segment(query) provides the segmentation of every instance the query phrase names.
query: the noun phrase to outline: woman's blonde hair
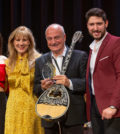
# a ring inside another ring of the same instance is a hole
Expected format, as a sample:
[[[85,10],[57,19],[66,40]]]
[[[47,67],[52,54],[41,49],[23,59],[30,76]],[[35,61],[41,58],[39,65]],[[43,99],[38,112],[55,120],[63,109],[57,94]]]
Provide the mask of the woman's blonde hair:
[[[20,26],[16,28],[10,35],[8,39],[8,51],[9,55],[8,60],[9,58],[9,63],[8,63],[11,68],[13,69],[15,66],[15,65],[17,58],[17,52],[15,48],[13,43],[15,38],[16,37],[20,36],[24,36],[28,38],[30,42],[30,45],[28,49],[28,61],[30,62],[31,60],[35,60],[36,56],[36,55],[40,54],[35,50],[35,40],[33,35],[30,29],[25,26]]]

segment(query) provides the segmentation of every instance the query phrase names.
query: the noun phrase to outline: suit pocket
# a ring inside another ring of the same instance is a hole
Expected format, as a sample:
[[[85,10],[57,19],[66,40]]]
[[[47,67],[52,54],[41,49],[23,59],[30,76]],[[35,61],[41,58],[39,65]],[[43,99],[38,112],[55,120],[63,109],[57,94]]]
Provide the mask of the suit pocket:
[[[98,63],[98,64],[101,70],[102,69],[108,68],[112,66],[113,66],[111,60],[112,59],[108,56],[104,56],[106,57],[101,58]]]
[[[102,58],[98,61],[102,61],[107,59],[108,58],[110,57],[108,56],[106,56]]]

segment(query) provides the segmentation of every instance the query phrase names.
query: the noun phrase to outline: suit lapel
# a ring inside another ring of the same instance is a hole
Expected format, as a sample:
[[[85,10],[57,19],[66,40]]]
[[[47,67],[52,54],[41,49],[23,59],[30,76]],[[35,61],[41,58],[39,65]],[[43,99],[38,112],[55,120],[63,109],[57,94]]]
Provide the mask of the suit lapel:
[[[95,70],[101,55],[105,47],[105,45],[106,47],[110,38],[110,36],[109,32],[103,41],[99,49],[96,60],[95,65],[94,72]]]
[[[46,57],[46,62],[48,62],[48,60],[51,64],[52,62],[51,53],[50,51]]]
[[[90,50],[88,60],[86,73],[86,78],[90,77],[89,76],[90,70],[90,61],[92,52],[91,48]]]

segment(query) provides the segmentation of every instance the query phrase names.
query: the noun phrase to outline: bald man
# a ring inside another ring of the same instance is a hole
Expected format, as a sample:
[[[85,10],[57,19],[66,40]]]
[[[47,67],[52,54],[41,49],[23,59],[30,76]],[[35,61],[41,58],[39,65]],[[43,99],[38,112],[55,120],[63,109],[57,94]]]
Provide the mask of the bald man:
[[[61,69],[64,61],[64,57],[65,57],[67,53],[69,48],[67,47],[65,43],[66,39],[66,35],[63,26],[62,26],[58,24],[52,24],[47,27],[47,28],[45,32],[46,39],[47,41],[47,45],[50,50],[50,52],[46,53],[36,60],[35,69],[35,75],[34,90],[34,94],[38,97],[46,90],[52,86],[54,81],[46,79],[43,79],[42,74],[42,69],[45,64],[49,61],[50,62],[54,65],[56,70],[56,74],[53,79],[56,81],[56,84],[61,84],[65,86],[67,90],[70,97],[70,104],[69,108],[67,112],[60,121],[60,125],[62,132],[62,134],[83,134],[83,125],[85,121],[86,123],[86,114],[84,97],[85,89],[85,77],[86,71],[87,55],[85,52],[77,50],[73,50],[73,52],[69,63],[65,75],[61,75]],[[59,127],[56,121],[57,120],[47,121],[43,119],[42,120],[42,125],[45,129],[45,134],[58,134],[59,132]],[[55,61],[54,61],[52,57],[54,57]]]

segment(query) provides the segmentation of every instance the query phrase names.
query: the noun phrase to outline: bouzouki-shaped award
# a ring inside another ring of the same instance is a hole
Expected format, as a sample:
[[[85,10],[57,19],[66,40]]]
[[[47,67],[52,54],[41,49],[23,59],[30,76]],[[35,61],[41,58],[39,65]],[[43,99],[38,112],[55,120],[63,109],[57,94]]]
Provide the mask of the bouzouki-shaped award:
[[[69,107],[70,101],[69,95],[67,89],[63,86],[65,85],[57,84],[53,84],[53,86],[49,88],[42,93],[38,99],[38,100],[35,107],[36,112],[38,115],[39,116],[44,119],[57,119],[63,116],[67,111]],[[65,58],[65,60],[62,67],[61,74],[62,75],[64,75],[67,69],[68,64],[70,60],[75,44],[77,41],[81,42],[83,37],[82,32],[80,31],[76,31],[73,36],[71,45]],[[47,78],[48,78],[52,79],[55,74],[55,68],[52,63],[49,62],[45,64],[42,70],[42,75],[44,79]]]

